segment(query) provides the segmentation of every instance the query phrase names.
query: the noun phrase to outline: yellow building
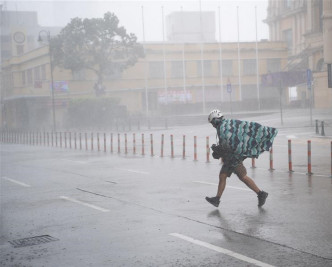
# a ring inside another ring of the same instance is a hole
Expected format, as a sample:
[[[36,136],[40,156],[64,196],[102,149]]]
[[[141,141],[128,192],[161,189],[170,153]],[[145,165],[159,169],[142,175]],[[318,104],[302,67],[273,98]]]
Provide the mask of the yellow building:
[[[287,48],[284,42],[270,42],[264,41],[258,43],[252,42],[240,43],[238,52],[238,43],[222,43],[187,44],[157,43],[144,45],[146,57],[141,59],[133,66],[123,72],[104,79],[105,94],[98,97],[110,97],[118,99],[121,105],[125,106],[129,114],[138,114],[152,116],[170,115],[188,113],[206,113],[212,108],[219,107],[226,111],[251,110],[273,108],[279,108],[279,92],[277,88],[261,86],[261,75],[271,72],[277,72],[283,70],[287,64]],[[2,125],[15,129],[51,127],[52,103],[50,65],[48,46],[43,46],[22,55],[11,58],[3,63],[3,84],[1,94],[3,104]],[[68,103],[74,99],[87,98],[96,98],[94,87],[96,80],[95,75],[87,70],[72,73],[68,70],[60,69],[56,67],[53,72],[56,119],[58,127],[70,127],[66,123],[66,115]],[[288,101],[287,88],[283,88],[283,100],[286,105]],[[258,68],[255,62],[258,58]]]

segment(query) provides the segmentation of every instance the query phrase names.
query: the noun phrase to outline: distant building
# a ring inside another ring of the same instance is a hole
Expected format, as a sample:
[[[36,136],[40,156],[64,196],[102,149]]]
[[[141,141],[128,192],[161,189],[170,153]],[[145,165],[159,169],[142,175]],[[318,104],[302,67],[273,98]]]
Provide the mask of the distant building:
[[[297,70],[304,70],[311,69],[314,81],[313,88],[314,103],[316,107],[331,107],[332,99],[332,90],[328,88],[327,67],[324,57],[324,43],[323,28],[324,12],[329,11],[331,15],[332,7],[331,1],[317,0],[312,0],[308,1],[302,0],[285,0],[281,1],[269,0],[268,10],[268,14],[265,22],[269,25],[270,41],[283,41],[287,44],[288,56],[288,62],[286,70],[290,71]],[[309,98],[310,93],[306,84],[298,86],[298,96],[301,101]]]
[[[12,11],[2,10],[2,6],[0,9],[1,37],[1,60],[5,60],[15,56],[23,55],[25,53],[39,46],[38,39],[39,32],[42,30],[47,30],[51,32],[51,35],[55,35],[59,33],[60,29],[59,27],[43,27],[38,24],[37,12],[31,11]]]
[[[196,43],[205,42],[216,42],[215,35],[215,14],[213,11],[195,12],[185,12],[181,11],[179,12],[174,12],[168,15],[166,18],[167,40],[171,42],[192,42]]]
[[[257,76],[256,59],[256,43],[252,42],[240,43],[241,56],[240,65],[238,63],[238,48],[237,43],[209,43],[204,45],[204,57],[201,61],[201,45],[196,43],[189,43],[185,44],[173,43],[144,44],[147,57],[140,59],[135,65],[116,75],[104,78],[105,93],[102,97],[111,97],[119,100],[121,105],[125,106],[129,114],[140,114],[144,116],[148,110],[149,116],[177,115],[188,113],[205,113],[212,108],[221,107],[224,112],[247,110],[256,110],[259,105],[263,109],[278,108],[280,94],[277,88],[261,86],[261,75],[270,72],[279,71],[287,65],[287,50],[284,42],[258,42],[258,57],[259,72]],[[6,61],[2,66],[3,70],[4,85],[3,92],[4,116],[7,127],[19,129],[24,128],[50,128],[52,110],[50,68],[49,62],[48,47],[44,46]],[[55,93],[56,117],[58,128],[69,127],[66,120],[66,113],[70,103],[76,99],[96,98],[94,87],[96,80],[94,73],[88,70],[83,70],[78,72],[56,68],[53,74]],[[286,92],[282,94],[283,102],[288,103],[288,96]],[[239,80],[239,67],[241,75]],[[222,58],[220,53],[222,49]]]

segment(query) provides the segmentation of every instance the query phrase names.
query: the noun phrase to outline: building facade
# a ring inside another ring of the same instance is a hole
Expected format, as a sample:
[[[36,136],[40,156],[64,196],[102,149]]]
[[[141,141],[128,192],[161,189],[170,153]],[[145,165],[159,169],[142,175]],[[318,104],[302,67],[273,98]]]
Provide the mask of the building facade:
[[[117,99],[121,105],[125,106],[129,114],[140,114],[144,116],[156,116],[189,113],[207,113],[211,108],[220,107],[226,112],[241,110],[251,110],[271,108],[277,108],[279,104],[279,89],[272,87],[262,87],[261,82],[261,75],[270,72],[276,72],[282,70],[287,64],[287,50],[284,42],[261,42],[257,44],[253,43],[240,43],[240,53],[238,53],[238,43],[222,43],[188,44],[170,43],[144,44],[146,55],[133,66],[118,74],[104,79],[105,94],[98,97],[111,97]],[[52,100],[50,62],[48,46],[42,46],[22,55],[6,60],[3,65],[3,79],[2,98],[4,106],[3,113],[3,125],[13,128],[50,127]],[[69,102],[76,99],[96,98],[94,87],[96,79],[93,73],[86,70],[75,72],[63,69],[55,68],[53,72],[53,82],[57,123],[61,128],[66,126],[66,111]],[[283,103],[288,104],[287,88],[283,88]]]
[[[306,84],[296,86],[298,98],[309,98],[311,93],[313,96],[313,102],[315,107],[320,108],[328,108],[332,107],[332,89],[328,88],[327,65],[324,56],[324,13],[332,10],[332,5],[331,0],[312,0],[308,1],[302,0],[287,0],[279,1],[269,0],[268,12],[267,19],[264,21],[269,25],[270,41],[283,41],[287,44],[288,56],[288,62],[286,70],[291,71],[296,70],[300,70],[304,71],[308,69],[312,71],[313,78],[312,93],[308,89]]]

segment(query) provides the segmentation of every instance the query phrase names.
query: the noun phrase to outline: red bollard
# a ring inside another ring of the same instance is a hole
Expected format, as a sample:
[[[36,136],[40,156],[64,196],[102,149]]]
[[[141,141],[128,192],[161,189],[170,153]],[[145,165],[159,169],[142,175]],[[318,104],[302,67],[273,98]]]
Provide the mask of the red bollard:
[[[134,132],[133,135],[133,154],[136,154],[136,136]]]
[[[113,133],[111,133],[110,142],[110,150],[112,154],[113,152]]]
[[[129,153],[128,152],[127,145],[127,134],[126,133],[124,134],[125,138],[125,154]]]
[[[274,170],[273,165],[273,147],[271,147],[270,152],[270,170],[269,168],[270,171]]]
[[[120,153],[120,135],[118,132],[118,153]]]
[[[144,134],[142,134],[142,155],[145,155],[144,148]]]
[[[310,175],[312,174],[311,163],[311,140],[308,140],[308,173],[306,174]]]
[[[161,137],[161,157],[163,157],[164,151],[164,134],[162,134]]]
[[[76,151],[77,148],[77,134],[75,131],[74,136],[74,145]]]
[[[288,140],[288,158],[289,172],[293,172],[292,167],[292,157],[291,153],[292,155],[291,146],[291,140]]]
[[[104,151],[106,154],[106,133],[104,133]]]
[[[255,158],[252,158],[252,164],[251,168],[256,168],[255,163]]]
[[[183,149],[182,158],[185,159],[185,135],[183,135]]]
[[[174,146],[173,139],[173,135],[170,135],[171,143],[171,158],[174,158]]]
[[[79,136],[79,142],[80,150],[82,150],[82,135],[80,131]]]
[[[71,132],[69,132],[69,142],[70,150],[72,148],[71,137]],[[53,142],[52,140],[52,144],[53,146]]]
[[[210,162],[209,158],[210,154],[209,139],[209,137],[206,137],[206,159],[207,161],[205,162],[209,163]]]
[[[94,149],[94,143],[93,145],[94,142],[93,133],[91,133],[91,151],[95,150]]]
[[[85,144],[86,152],[88,149],[88,142],[87,133],[85,133]]]
[[[97,133],[97,143],[98,153],[100,150],[100,140],[99,133]]]
[[[194,161],[197,161],[197,136],[194,136]]]
[[[331,178],[332,176],[332,140],[331,142]]]
[[[150,138],[151,148],[151,156],[154,156],[153,145],[153,134],[150,134]]]

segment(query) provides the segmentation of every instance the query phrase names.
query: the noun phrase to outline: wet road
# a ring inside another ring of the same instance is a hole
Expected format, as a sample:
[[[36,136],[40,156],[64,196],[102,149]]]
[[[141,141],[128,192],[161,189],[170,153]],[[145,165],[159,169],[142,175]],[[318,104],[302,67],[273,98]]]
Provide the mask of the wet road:
[[[309,125],[308,116],[300,112],[285,115],[285,124],[281,125],[278,113],[249,119],[280,129],[273,148],[274,170],[270,171],[269,153],[264,153],[256,162],[256,168],[251,168],[251,160],[245,161],[249,176],[253,178],[259,187],[270,193],[266,203],[262,208],[257,208],[257,196],[233,175],[229,180],[218,209],[205,202],[205,196],[212,196],[216,193],[218,173],[221,165],[210,157],[210,162],[206,162],[206,136],[209,136],[210,145],[215,142],[215,132],[208,124],[147,130],[137,133],[136,155],[133,150],[132,132],[128,133],[128,152],[124,153],[124,132],[121,133],[121,153],[117,153],[116,138],[114,142],[114,153],[97,151],[96,138],[94,142],[94,151],[64,148],[13,144],[1,144],[0,253],[0,266],[249,266],[332,266],[332,211],[330,205],[332,199],[331,154],[332,126],[325,129],[326,137],[315,134],[314,128]],[[307,139],[312,141],[312,176],[307,176]],[[292,142],[293,173],[288,173],[288,143],[289,138]],[[193,136],[197,136],[198,161],[194,161]],[[329,120],[331,113],[321,114],[314,113],[314,119]],[[151,156],[149,140],[150,132],[154,135],[154,156]],[[186,158],[182,159],[183,134],[186,136]],[[174,158],[171,158],[170,134],[174,136]],[[165,136],[164,157],[161,157],[161,133]],[[145,134],[145,156],[142,155],[141,133]]]
[[[31,146],[1,144],[1,225],[0,266],[332,266],[332,234],[331,230],[332,212],[330,205],[332,198],[332,181],[329,175],[329,169],[319,167],[320,172],[325,174],[308,176],[300,171],[290,174],[283,169],[270,172],[263,161],[260,167],[252,169],[247,159],[248,173],[260,187],[270,194],[264,207],[258,209],[256,195],[250,191],[234,175],[230,178],[218,209],[205,202],[204,197],[215,195],[220,164],[217,160],[206,163],[202,155],[197,162],[190,155],[184,160],[179,156],[172,159],[168,155],[163,158],[159,156],[114,154],[92,151],[78,151]],[[48,235],[58,240],[46,243],[15,248],[9,241],[42,235]],[[285,157],[277,153],[274,160],[279,161]],[[284,141],[281,134],[275,143]]]

